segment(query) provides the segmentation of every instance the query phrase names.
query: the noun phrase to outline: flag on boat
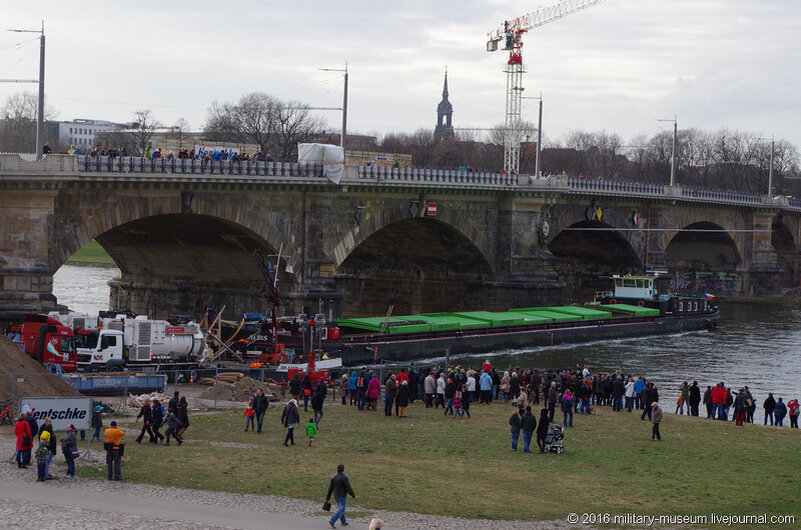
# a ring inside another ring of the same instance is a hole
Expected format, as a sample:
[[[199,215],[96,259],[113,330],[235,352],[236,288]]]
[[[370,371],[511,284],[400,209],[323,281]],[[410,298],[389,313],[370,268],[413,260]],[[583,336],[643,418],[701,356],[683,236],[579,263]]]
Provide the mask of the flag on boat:
[[[270,260],[268,258],[267,262],[268,266],[268,269],[271,274],[275,274],[276,271],[275,270]]]
[[[713,299],[716,297],[713,295],[705,292],[703,295],[703,298],[708,301]]]
[[[294,271],[293,267],[289,264],[287,264],[285,268],[285,272],[286,272],[293,275]]]

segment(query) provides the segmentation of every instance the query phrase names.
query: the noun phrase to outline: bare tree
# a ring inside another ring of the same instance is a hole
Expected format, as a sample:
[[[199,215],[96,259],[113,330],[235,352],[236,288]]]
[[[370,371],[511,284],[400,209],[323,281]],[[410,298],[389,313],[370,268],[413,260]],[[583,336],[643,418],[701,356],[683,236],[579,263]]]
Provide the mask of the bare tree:
[[[297,158],[297,144],[311,142],[325,128],[325,121],[318,117],[311,116],[308,106],[295,102],[290,102],[286,105],[281,105],[274,107],[273,131],[269,137],[272,151],[282,161],[293,160]]]
[[[143,155],[157,129],[163,127],[161,123],[154,119],[152,112],[148,109],[136,111],[134,114],[134,120],[126,134],[131,138],[135,151],[136,155]]]
[[[31,152],[35,145],[36,133],[36,125],[38,109],[38,97],[31,93],[21,92],[9,96],[0,111],[0,151],[17,152]],[[48,105],[45,105],[44,120],[49,121],[57,119],[58,113]]]
[[[170,129],[166,136],[177,140],[179,145],[179,149],[183,147],[183,142],[186,138],[186,136],[190,129],[190,125],[188,121],[181,116],[174,124]]]

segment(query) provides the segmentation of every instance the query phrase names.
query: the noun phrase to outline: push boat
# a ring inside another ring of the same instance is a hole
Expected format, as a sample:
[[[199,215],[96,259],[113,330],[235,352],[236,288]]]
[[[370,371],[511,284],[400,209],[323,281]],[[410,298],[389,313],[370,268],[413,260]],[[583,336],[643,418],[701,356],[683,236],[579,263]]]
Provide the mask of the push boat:
[[[317,325],[322,328],[317,346],[329,355],[341,358],[344,365],[352,365],[385,362],[403,362],[454,354],[475,354],[505,349],[514,349],[610,339],[619,339],[713,329],[721,315],[712,295],[690,296],[658,293],[656,287],[658,275],[614,275],[614,290],[595,293],[594,300],[584,305],[575,305],[517,308],[502,312],[474,311],[363,318],[345,318]]]

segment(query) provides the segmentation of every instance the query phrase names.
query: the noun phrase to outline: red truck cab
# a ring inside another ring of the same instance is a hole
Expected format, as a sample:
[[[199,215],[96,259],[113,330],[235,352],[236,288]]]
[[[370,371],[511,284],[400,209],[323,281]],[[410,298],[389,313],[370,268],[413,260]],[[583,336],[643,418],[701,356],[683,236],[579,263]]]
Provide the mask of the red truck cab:
[[[60,365],[63,371],[77,371],[77,359],[74,336],[71,328],[63,325],[57,320],[46,315],[25,314],[21,331],[21,338],[24,345],[24,351],[44,365]]]

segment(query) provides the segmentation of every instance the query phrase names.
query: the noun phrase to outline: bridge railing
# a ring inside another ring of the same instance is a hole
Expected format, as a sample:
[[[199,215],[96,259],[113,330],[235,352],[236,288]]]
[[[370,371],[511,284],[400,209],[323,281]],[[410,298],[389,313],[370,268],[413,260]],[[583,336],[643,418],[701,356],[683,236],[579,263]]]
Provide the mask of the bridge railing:
[[[357,179],[365,180],[413,182],[448,183],[462,184],[516,186],[519,182],[519,176],[497,173],[417,168],[400,168],[369,166],[361,166],[357,168]]]
[[[681,192],[683,197],[688,197],[702,199],[706,199],[718,202],[727,202],[741,204],[762,204],[764,199],[763,196],[734,191],[712,190],[687,187],[682,187]]]
[[[591,179],[582,179],[571,177],[567,177],[566,182],[567,188],[589,190],[614,193],[616,192],[660,196],[665,194],[665,185],[628,181],[601,180]]]
[[[311,163],[292,163],[245,160],[179,159],[131,157],[117,157],[78,155],[77,160],[78,171],[100,173],[187,174],[258,176],[282,176],[323,177],[323,168],[321,164]]]

